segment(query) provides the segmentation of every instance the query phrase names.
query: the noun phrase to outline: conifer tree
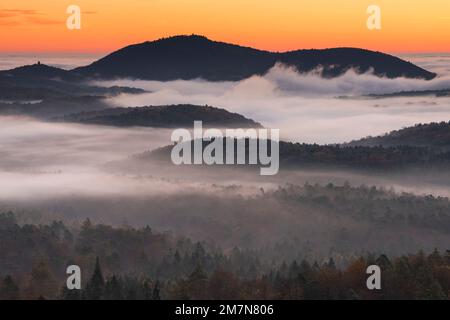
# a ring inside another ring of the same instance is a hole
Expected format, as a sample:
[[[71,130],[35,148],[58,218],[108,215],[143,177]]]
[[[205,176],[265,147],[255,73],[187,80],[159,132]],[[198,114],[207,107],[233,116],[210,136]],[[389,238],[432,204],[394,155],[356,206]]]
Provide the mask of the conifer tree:
[[[104,291],[104,287],[105,285],[99,261],[99,259],[97,256],[95,266],[93,274],[89,282],[87,283],[85,293],[85,298],[89,300],[98,300],[102,299]]]

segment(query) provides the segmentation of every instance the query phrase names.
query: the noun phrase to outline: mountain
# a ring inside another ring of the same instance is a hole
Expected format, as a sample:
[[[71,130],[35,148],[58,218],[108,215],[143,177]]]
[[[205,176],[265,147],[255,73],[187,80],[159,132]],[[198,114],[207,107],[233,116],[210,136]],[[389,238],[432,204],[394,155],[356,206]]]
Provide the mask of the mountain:
[[[441,123],[420,124],[410,127],[404,128],[400,130],[393,131],[384,135],[375,137],[368,137],[358,140],[350,142],[348,145],[353,146],[382,146],[386,147],[407,146],[424,147],[450,151],[450,122],[439,122]]]
[[[321,70],[322,77],[336,77],[353,68],[359,74],[372,70],[375,75],[391,78],[402,77],[428,79],[433,79],[437,75],[427,71],[411,63],[390,55],[379,52],[354,48],[337,48],[317,50],[300,50],[278,53],[260,50],[221,42],[212,41],[202,36],[192,35],[190,36],[177,36],[128,46],[112,53],[101,59],[87,66],[76,68],[69,71],[39,63],[0,72],[0,86],[5,87],[14,85],[24,87],[34,87],[45,86],[46,88],[78,83],[87,79],[133,78],[164,81],[180,79],[190,79],[201,78],[212,81],[233,81],[264,74],[277,63],[295,67],[299,72],[308,72],[316,69]]]
[[[77,68],[71,71],[71,75],[93,78],[134,78],[165,81],[169,80],[202,78],[211,81],[240,80],[256,74],[260,75],[265,73],[278,62],[297,68],[299,72],[307,72],[320,67],[324,77],[333,77],[338,76],[352,68],[361,74],[373,69],[374,75],[392,78],[399,77],[433,79],[436,75],[402,59],[383,53],[353,48],[340,48],[317,50],[300,50],[281,53],[270,52],[221,42],[212,41],[202,36],[192,35],[190,36],[175,36],[154,41],[131,45],[114,52],[99,60],[87,66]]]
[[[203,121],[203,127],[250,128],[262,128],[260,124],[239,114],[229,112],[224,109],[216,108],[208,106],[188,105],[169,105],[167,106],[154,106],[127,108],[113,108],[97,111],[77,113],[58,118],[59,121],[116,126],[124,127],[131,126],[158,127],[168,128],[181,127],[192,128],[194,121]]]

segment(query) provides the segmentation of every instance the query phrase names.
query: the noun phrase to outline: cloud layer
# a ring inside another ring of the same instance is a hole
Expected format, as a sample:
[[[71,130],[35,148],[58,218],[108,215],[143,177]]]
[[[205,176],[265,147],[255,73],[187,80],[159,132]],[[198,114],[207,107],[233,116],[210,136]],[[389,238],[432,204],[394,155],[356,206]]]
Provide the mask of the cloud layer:
[[[263,76],[256,76],[237,82],[209,82],[201,80],[158,82],[160,81],[120,80],[95,83],[106,86],[119,85],[144,88],[150,92],[140,95],[123,95],[110,99],[111,104],[117,106],[139,106],[189,103],[203,105],[207,104],[243,114],[269,127],[281,129],[281,135],[286,139],[299,142],[338,143],[360,138],[369,135],[377,135],[406,126],[435,121],[450,121],[450,98],[444,97],[437,98],[429,96],[374,99],[368,99],[361,96],[372,93],[381,94],[405,91],[450,89],[450,73],[443,74],[431,81],[404,78],[390,79],[379,78],[369,73],[360,75],[350,71],[335,79],[323,79],[317,73],[301,74],[290,68],[278,64]],[[446,68],[440,58],[425,61],[442,70]],[[351,100],[340,98],[342,96],[352,96]],[[450,63],[450,59],[444,61]]]

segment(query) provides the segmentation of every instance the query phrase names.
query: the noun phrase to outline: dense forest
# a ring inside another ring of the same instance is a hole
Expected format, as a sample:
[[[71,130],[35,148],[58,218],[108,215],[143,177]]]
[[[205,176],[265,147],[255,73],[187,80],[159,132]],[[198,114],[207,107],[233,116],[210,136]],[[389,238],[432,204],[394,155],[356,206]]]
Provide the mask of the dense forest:
[[[414,168],[427,166],[429,168],[433,167],[448,168],[450,161],[450,151],[436,150],[431,150],[425,147],[402,145],[389,147],[379,146],[335,145],[327,145],[296,143],[281,141],[276,143],[279,147],[279,153],[280,169],[317,168],[345,168],[365,170],[393,170]],[[171,161],[170,155],[173,147],[172,145],[135,155],[135,159],[142,161],[153,160],[157,160],[170,165]],[[225,162],[227,152],[235,153],[236,147],[238,143],[238,139],[234,139],[234,150],[227,151],[227,146],[224,138],[223,140],[224,160]],[[246,138],[245,143],[246,156],[249,154],[249,148],[250,140]],[[213,142],[205,139],[203,142],[203,150]],[[271,149],[270,142],[268,145],[268,150],[270,155]],[[191,148],[193,151],[193,141],[191,141]]]
[[[282,261],[269,265],[260,259],[257,254],[235,248],[226,253],[219,249],[187,239],[178,239],[168,234],[155,232],[148,227],[137,229],[126,227],[113,228],[105,225],[94,225],[87,219],[79,230],[72,230],[59,221],[48,225],[18,225],[12,213],[0,214],[0,230],[2,259],[0,269],[0,298],[5,299],[448,299],[450,295],[450,251],[442,252],[435,250],[429,253],[419,252],[414,254],[391,258],[384,255],[349,256],[343,265],[337,265],[333,258],[323,261],[294,260],[288,263]],[[65,285],[65,267],[72,264],[80,265],[82,271],[82,290],[68,290]],[[370,292],[365,285],[367,276],[365,269],[372,264],[378,264],[382,270],[382,290]]]
[[[232,246],[219,246],[213,242],[191,239],[178,233],[156,231],[151,226],[135,227],[126,224],[111,226],[85,219],[79,223],[58,221],[37,224],[26,222],[25,216],[7,212],[0,214],[0,297],[7,299],[282,299],[448,299],[450,287],[450,251],[444,246],[433,250],[419,235],[450,233],[450,202],[447,198],[415,195],[362,186],[357,188],[347,185],[337,186],[330,184],[325,186],[307,184],[303,186],[289,185],[271,191],[265,191],[259,196],[250,200],[264,207],[275,201],[280,202],[279,219],[272,224],[285,226],[286,218],[300,234],[306,231],[296,224],[296,216],[300,216],[301,225],[307,223],[305,215],[314,215],[317,220],[325,219],[319,213],[325,213],[327,223],[332,225],[336,217],[348,227],[338,227],[332,240],[333,246],[328,255],[320,256],[311,252],[311,247],[296,238],[258,247]],[[372,263],[382,267],[382,290],[375,292],[367,290],[365,268]],[[66,267],[72,264],[80,265],[82,272],[82,291],[65,289]],[[357,250],[375,239],[377,248],[399,246],[402,241],[412,242],[415,251],[401,250],[404,254]],[[257,230],[259,225],[268,225],[263,213],[244,212]],[[204,225],[192,215],[193,223],[214,233],[215,227]],[[324,240],[329,232],[316,230]],[[367,224],[362,230],[354,229],[356,224]],[[220,218],[230,221],[236,214]],[[219,217],[210,216],[205,218],[213,221]],[[242,198],[234,203],[239,208]],[[412,237],[409,241],[406,234]]]
[[[435,122],[427,124],[417,124],[414,126],[405,128],[387,133],[383,136],[371,137],[366,137],[366,138],[350,142],[349,144],[353,146],[382,146],[389,147],[406,146],[427,147],[432,149],[446,151],[450,150],[450,122],[443,122],[445,121],[437,123]]]

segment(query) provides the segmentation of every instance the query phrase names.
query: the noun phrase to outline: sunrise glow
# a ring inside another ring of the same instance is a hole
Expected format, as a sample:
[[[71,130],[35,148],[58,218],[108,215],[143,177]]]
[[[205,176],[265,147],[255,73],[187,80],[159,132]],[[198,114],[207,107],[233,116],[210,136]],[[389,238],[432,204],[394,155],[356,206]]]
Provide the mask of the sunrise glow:
[[[319,48],[343,46],[359,47],[390,52],[450,52],[450,2],[446,0],[364,0],[350,1],[318,0],[249,0],[245,1],[233,0],[223,1],[201,0],[188,1],[180,0],[131,0],[124,2],[97,0],[54,1],[50,0],[5,0],[0,4],[0,51],[7,52],[49,51],[98,52],[108,52],[129,44],[180,34],[202,34],[212,39],[275,51],[282,51],[303,48]],[[71,4],[77,4],[82,10],[82,30],[67,30],[65,22],[67,18],[66,9]],[[382,30],[371,31],[366,28],[367,15],[366,10],[371,3],[380,6],[382,13]]]

